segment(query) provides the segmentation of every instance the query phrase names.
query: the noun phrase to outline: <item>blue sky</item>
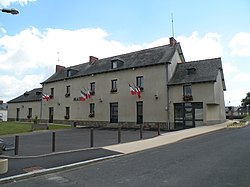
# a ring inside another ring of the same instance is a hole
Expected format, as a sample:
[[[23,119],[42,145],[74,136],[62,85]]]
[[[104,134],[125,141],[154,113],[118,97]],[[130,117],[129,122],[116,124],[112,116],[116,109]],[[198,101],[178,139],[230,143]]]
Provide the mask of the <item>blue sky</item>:
[[[174,22],[174,36],[181,45],[187,61],[211,58],[221,57],[222,59],[227,89],[225,96],[226,105],[241,105],[240,101],[250,90],[250,26],[249,22],[250,12],[250,1],[246,0],[191,0],[187,1],[163,0],[74,0],[0,0],[0,8],[15,8],[19,10],[20,14],[16,16],[0,12],[0,77],[1,85],[0,98],[6,102],[35,87],[40,87],[40,83],[54,73],[56,63],[69,66],[87,62],[88,56],[93,55],[101,58],[165,44],[168,44],[168,38],[172,36],[171,23],[171,16],[173,12]]]

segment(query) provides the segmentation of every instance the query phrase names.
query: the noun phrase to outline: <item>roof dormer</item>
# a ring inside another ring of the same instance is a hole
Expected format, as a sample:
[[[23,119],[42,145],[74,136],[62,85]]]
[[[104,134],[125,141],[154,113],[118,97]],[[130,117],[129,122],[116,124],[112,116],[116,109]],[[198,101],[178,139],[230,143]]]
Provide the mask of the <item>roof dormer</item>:
[[[124,64],[124,62],[121,58],[115,57],[111,59],[111,69],[116,69],[120,67]]]

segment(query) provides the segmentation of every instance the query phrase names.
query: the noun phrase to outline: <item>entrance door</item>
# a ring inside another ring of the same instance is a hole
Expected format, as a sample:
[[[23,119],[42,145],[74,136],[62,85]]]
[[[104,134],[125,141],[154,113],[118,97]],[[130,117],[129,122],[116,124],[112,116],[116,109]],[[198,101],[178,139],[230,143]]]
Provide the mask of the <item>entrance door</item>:
[[[17,108],[16,111],[16,121],[19,121],[20,108]]]
[[[110,103],[110,123],[118,123],[118,103]]]
[[[193,109],[192,105],[188,106],[190,105],[185,105],[184,110],[184,127],[186,128],[190,128],[194,127],[194,116]]]
[[[143,103],[144,102],[140,101],[138,102],[137,103],[137,124],[142,124],[143,122]]]
[[[53,107],[49,107],[49,123],[53,123],[53,117],[54,111]]]

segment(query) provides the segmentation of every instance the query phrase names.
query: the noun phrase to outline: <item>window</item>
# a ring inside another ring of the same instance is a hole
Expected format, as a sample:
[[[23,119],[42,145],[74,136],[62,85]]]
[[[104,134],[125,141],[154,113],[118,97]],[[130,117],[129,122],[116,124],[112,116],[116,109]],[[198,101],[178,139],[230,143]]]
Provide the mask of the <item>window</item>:
[[[51,88],[50,91],[50,98],[52,99],[54,96],[54,88]]]
[[[117,92],[117,79],[113,79],[115,80],[111,80],[111,93]]]
[[[112,61],[111,69],[112,67],[112,69],[116,69],[117,67],[117,65],[118,61],[116,60],[117,61]]]
[[[70,86],[66,86],[66,92],[65,97],[69,97],[70,95]]]
[[[118,103],[117,102],[115,103],[110,103],[110,123],[118,123]]]
[[[136,86],[140,88],[141,92],[143,90],[144,86],[143,76],[138,76],[140,77],[136,77]]]
[[[27,117],[29,120],[32,116],[32,108],[28,108],[28,113]]]
[[[192,101],[193,100],[192,93],[191,85],[184,85],[183,88],[183,100],[186,101]]]
[[[192,95],[191,90],[191,85],[184,85],[183,88],[183,95],[186,96],[191,96]]]
[[[72,76],[72,72],[70,68],[68,71],[67,69],[67,77],[71,77]]]
[[[94,103],[90,103],[90,112],[89,117],[94,117],[95,115],[95,104]]]
[[[95,82],[91,82],[90,85],[90,94],[93,95],[95,94]]]
[[[70,107],[66,107],[66,112],[64,117],[66,118],[64,119],[69,119],[70,117]]]

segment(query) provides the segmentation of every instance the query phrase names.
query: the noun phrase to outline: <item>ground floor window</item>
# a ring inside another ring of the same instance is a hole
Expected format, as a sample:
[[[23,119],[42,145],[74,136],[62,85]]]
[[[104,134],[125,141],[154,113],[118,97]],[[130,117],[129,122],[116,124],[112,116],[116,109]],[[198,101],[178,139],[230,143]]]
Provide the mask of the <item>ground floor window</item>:
[[[201,126],[203,123],[203,104],[202,102],[199,102],[195,103],[175,103],[174,106],[174,115],[175,129],[179,129],[190,128],[197,126]]]
[[[110,103],[110,123],[118,123],[118,103],[117,102],[115,103]]]

